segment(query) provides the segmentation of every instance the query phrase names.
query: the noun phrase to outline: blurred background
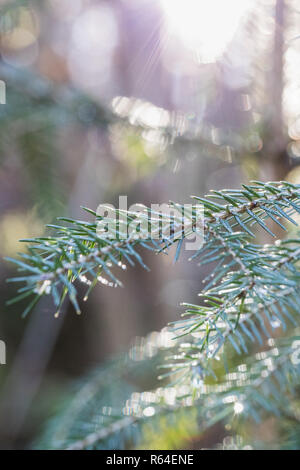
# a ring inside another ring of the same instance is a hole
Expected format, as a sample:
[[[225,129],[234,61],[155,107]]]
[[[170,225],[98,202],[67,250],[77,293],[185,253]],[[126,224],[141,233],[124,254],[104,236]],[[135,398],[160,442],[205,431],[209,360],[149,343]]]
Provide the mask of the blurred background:
[[[70,382],[109,359],[128,350],[134,339],[158,330],[181,315],[181,300],[196,302],[206,270],[188,262],[185,255],[174,265],[172,257],[144,255],[151,272],[129,268],[123,276],[125,289],[111,289],[102,285],[95,289],[81,316],[76,316],[71,305],[65,305],[64,315],[58,320],[53,319],[53,306],[44,301],[27,319],[21,319],[22,305],[7,307],[4,302],[14,296],[14,286],[4,281],[15,274],[12,266],[2,259],[27,248],[17,240],[43,234],[46,224],[63,215],[87,219],[80,205],[95,209],[101,203],[118,204],[118,195],[128,195],[128,203],[162,203],[172,200],[188,204],[190,194],[203,195],[211,189],[237,187],[251,179],[300,181],[300,5],[296,0],[93,0],[1,0],[0,5],[0,213],[1,294],[0,337],[7,346],[7,364],[0,367],[0,446],[4,448],[25,448],[37,436],[57,399]],[[263,431],[271,441],[273,431],[271,426]],[[211,435],[208,441],[213,445],[218,437]]]

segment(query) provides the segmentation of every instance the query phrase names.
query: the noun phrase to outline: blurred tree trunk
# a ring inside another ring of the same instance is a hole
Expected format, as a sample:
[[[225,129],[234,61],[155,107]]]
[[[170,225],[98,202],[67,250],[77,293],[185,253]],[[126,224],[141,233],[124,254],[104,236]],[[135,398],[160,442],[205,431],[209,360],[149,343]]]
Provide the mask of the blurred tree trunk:
[[[267,79],[266,89],[268,94],[268,104],[267,121],[264,138],[264,146],[262,150],[261,167],[261,175],[264,180],[283,180],[290,168],[289,157],[287,151],[287,140],[284,125],[282,104],[284,85],[284,52],[285,47],[284,40],[286,13],[287,7],[284,0],[276,0],[274,17],[275,21],[274,34],[273,49],[271,58],[272,62],[270,70],[270,74]]]

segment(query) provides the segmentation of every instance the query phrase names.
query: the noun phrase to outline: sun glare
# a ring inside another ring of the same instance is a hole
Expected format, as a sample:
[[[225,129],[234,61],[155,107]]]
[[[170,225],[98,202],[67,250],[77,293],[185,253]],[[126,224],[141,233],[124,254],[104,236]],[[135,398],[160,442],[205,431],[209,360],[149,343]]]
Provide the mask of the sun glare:
[[[213,62],[222,54],[233,37],[239,25],[241,19],[247,11],[249,7],[249,0],[160,0],[163,8],[166,20],[166,26],[169,34],[177,36],[183,43],[188,48],[196,51],[200,62]]]

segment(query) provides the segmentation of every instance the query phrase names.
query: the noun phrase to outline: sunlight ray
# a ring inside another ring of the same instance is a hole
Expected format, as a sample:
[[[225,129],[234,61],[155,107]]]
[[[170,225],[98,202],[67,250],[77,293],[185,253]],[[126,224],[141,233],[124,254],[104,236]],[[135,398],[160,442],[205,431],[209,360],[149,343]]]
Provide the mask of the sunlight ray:
[[[160,0],[164,12],[166,27],[172,36],[180,39],[187,48],[197,51],[199,62],[209,63],[215,61],[224,51],[234,36],[241,21],[242,17],[246,14],[250,7],[250,0],[184,0]]]

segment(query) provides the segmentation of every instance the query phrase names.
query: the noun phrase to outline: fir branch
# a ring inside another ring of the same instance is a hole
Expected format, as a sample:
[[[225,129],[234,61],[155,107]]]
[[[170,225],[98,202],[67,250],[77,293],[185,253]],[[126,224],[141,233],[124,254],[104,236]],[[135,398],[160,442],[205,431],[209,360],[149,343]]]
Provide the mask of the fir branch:
[[[165,380],[172,380],[176,404],[170,404],[167,398],[171,392],[159,387],[157,394],[150,392],[155,401],[146,405],[153,408],[158,421],[162,415],[173,419],[182,408],[193,406],[204,411],[203,419],[210,423],[232,416],[237,409],[236,402],[244,414],[259,419],[261,411],[275,413],[281,399],[281,391],[289,389],[290,380],[297,382],[299,367],[287,360],[292,348],[293,338],[287,338],[287,344],[281,344],[279,357],[270,357],[278,348],[263,354],[275,363],[274,370],[267,371],[268,364],[255,357],[247,373],[238,369],[223,378],[223,382],[217,378],[215,364],[217,354],[228,345],[233,353],[240,355],[248,352],[250,344],[263,343],[263,337],[271,338],[270,328],[287,329],[287,320],[296,326],[298,322],[300,273],[298,266],[300,259],[300,239],[296,238],[261,246],[254,243],[254,228],[258,225],[269,234],[268,218],[284,229],[284,221],[292,222],[295,213],[300,213],[300,186],[287,183],[256,183],[239,190],[227,190],[215,192],[205,199],[199,198],[204,207],[204,245],[192,258],[200,257],[200,264],[214,263],[209,281],[202,294],[204,305],[186,304],[186,318],[172,325],[178,338],[170,350],[171,362],[162,367],[167,371],[160,376]],[[26,282],[13,302],[36,294],[24,314],[29,311],[42,295],[52,295],[58,313],[65,296],[69,297],[75,308],[79,312],[76,280],[89,284],[86,297],[99,280],[106,285],[122,285],[111,269],[124,267],[124,261],[134,265],[136,261],[145,267],[139,249],[146,248],[155,251],[167,251],[169,247],[177,243],[176,258],[178,258],[186,233],[182,230],[181,217],[168,219],[172,225],[172,234],[167,238],[162,234],[158,241],[145,237],[142,228],[139,237],[122,239],[127,225],[119,226],[116,239],[108,239],[96,230],[99,219],[93,211],[88,210],[96,219],[94,223],[65,219],[61,220],[70,225],[51,226],[57,232],[52,236],[28,240],[31,245],[28,254],[23,254],[19,260],[13,260],[24,275],[11,279],[10,282]],[[135,399],[135,404],[128,400],[121,414],[116,408],[110,408],[110,414],[101,415],[101,430],[95,429],[93,411],[89,414],[91,432],[85,431],[83,436],[60,441],[66,446],[111,448],[117,444],[124,446],[129,433],[133,441],[139,439],[136,433],[147,419],[144,406]],[[188,234],[198,231],[194,219],[196,209],[192,209],[189,218]],[[124,410],[130,408],[132,420],[124,420]],[[147,208],[142,215],[146,221],[151,213]],[[136,213],[127,213],[129,221],[135,220]],[[173,203],[180,215],[184,206]],[[180,391],[181,383],[185,387],[184,397]],[[278,380],[281,390],[274,383],[274,376]],[[68,423],[74,423],[71,412]],[[216,385],[207,385],[212,380],[216,380]],[[79,435],[82,424],[78,423]]]
[[[113,240],[102,239],[96,232],[97,224],[67,219],[62,219],[66,222],[70,223],[73,227],[51,226],[57,231],[58,235],[27,240],[32,245],[28,255],[20,255],[24,259],[14,261],[27,275],[13,279],[12,281],[26,282],[27,286],[19,291],[20,300],[31,293],[36,295],[33,302],[37,302],[42,295],[51,293],[58,312],[63,298],[68,294],[77,312],[80,311],[77,300],[77,291],[73,284],[78,279],[85,280],[87,272],[93,279],[86,281],[94,286],[99,276],[98,272],[105,272],[110,279],[108,282],[120,285],[119,281],[109,269],[110,264],[118,266],[124,258],[132,265],[134,258],[145,267],[141,258],[135,248],[139,245],[153,249],[153,240],[126,240],[121,242]],[[206,235],[204,251],[209,251],[207,256],[216,253],[213,259],[223,260],[228,255],[233,258],[233,264],[238,263],[246,275],[249,275],[244,261],[241,257],[241,249],[248,240],[233,230],[237,227],[245,229],[249,225],[258,224],[269,231],[263,220],[270,217],[272,211],[272,217],[279,222],[279,217],[291,220],[290,214],[295,211],[300,212],[300,206],[296,205],[300,197],[299,186],[284,182],[268,184],[259,183],[249,186],[240,191],[226,190],[213,193],[211,199],[218,199],[218,203],[209,199],[198,198],[204,206],[204,227]],[[185,235],[176,229],[171,239],[166,240],[163,238],[159,241],[164,244],[164,251],[172,245],[182,239]],[[229,262],[222,273],[223,276],[233,266]],[[190,232],[195,231],[192,212]],[[178,204],[174,206],[180,211],[183,207]],[[200,250],[195,256],[202,254],[204,250]],[[249,235],[249,228],[243,232]],[[179,245],[178,258],[182,244]],[[58,292],[62,287],[63,293]],[[218,278],[222,277],[219,272]],[[220,200],[224,205],[219,204]]]
[[[287,241],[273,246],[265,246],[263,250],[255,245],[247,245],[245,255],[243,247],[240,252],[244,263],[244,269],[228,273],[219,284],[202,295],[206,304],[201,306],[185,304],[187,308],[186,315],[191,316],[180,329],[180,322],[175,323],[177,334],[181,336],[189,335],[196,332],[201,338],[191,338],[191,351],[185,349],[183,359],[187,357],[186,366],[191,368],[191,374],[198,356],[198,362],[203,364],[203,352],[210,358],[214,357],[227,342],[240,354],[248,352],[247,343],[262,342],[262,336],[270,337],[270,331],[280,326],[286,329],[286,320],[294,325],[298,324],[291,312],[297,312],[300,284],[300,273],[295,266],[300,260],[300,249],[293,250],[295,246],[299,245],[299,240],[291,242]]]

